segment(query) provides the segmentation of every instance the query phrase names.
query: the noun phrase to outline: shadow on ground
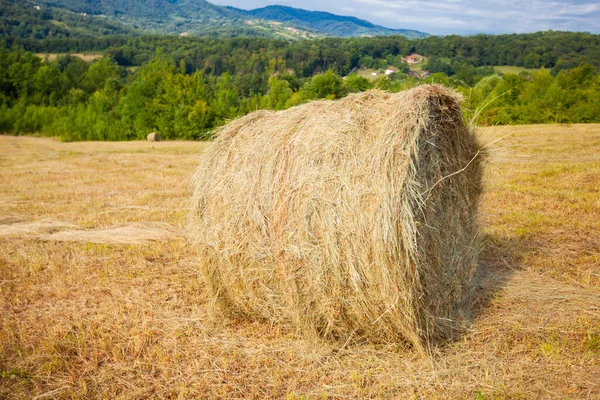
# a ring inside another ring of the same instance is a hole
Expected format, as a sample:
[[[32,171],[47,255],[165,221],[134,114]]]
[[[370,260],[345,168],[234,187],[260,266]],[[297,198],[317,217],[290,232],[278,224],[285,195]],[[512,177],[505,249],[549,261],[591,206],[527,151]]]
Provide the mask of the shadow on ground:
[[[458,306],[465,312],[465,320],[469,326],[478,319],[490,305],[493,300],[506,286],[514,274],[522,269],[522,263],[527,255],[538,250],[542,247],[542,243],[534,238],[527,238],[503,236],[492,234],[485,234],[483,240],[483,246],[478,267],[474,274],[468,290]]]

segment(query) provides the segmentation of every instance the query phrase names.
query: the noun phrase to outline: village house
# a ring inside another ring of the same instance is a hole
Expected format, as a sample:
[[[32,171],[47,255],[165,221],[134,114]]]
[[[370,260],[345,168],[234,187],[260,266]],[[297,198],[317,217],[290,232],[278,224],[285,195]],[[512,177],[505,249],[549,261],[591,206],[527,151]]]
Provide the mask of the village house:
[[[405,62],[409,64],[414,64],[418,62],[416,59],[416,57],[412,55],[406,57]]]
[[[418,54],[414,53],[406,57],[402,57],[402,62],[409,64],[413,64],[422,63],[422,62],[427,60],[426,58]]]

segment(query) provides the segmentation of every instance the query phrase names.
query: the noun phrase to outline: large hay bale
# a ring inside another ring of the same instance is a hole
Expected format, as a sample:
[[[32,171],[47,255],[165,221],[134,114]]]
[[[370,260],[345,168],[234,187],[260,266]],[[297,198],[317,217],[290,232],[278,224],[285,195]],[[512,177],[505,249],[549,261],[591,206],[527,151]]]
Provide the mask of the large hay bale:
[[[193,195],[190,217],[191,233],[199,249],[201,270],[219,309],[251,318],[291,325],[303,333],[310,332],[341,340],[358,337],[378,342],[408,341],[421,349],[432,340],[448,337],[456,327],[460,311],[458,306],[478,260],[477,208],[482,186],[482,149],[473,132],[462,123],[459,94],[438,85],[427,85],[396,94],[374,91],[352,95],[338,101],[316,101],[281,112],[259,111],[234,121],[221,129],[214,144],[204,152],[192,181]]]

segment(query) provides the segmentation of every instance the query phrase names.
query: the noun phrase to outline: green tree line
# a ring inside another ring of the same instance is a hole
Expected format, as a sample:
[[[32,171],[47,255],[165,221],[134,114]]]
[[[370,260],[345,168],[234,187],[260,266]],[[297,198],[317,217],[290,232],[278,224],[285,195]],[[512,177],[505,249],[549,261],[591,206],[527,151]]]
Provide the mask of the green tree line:
[[[455,88],[465,96],[465,110],[481,124],[600,122],[600,80],[596,67],[586,63],[554,73],[545,69],[535,73],[508,74],[501,76],[475,67],[470,75],[456,72],[450,76],[441,71],[421,80],[401,72],[372,81],[352,73],[343,77],[333,67],[312,76],[304,77],[290,69],[284,57],[267,59],[260,69],[246,69],[255,64],[247,61],[244,68],[230,72],[226,68],[216,73],[213,65],[209,71],[190,67],[184,58],[176,58],[159,50],[148,62],[134,70],[121,66],[110,56],[89,63],[68,54],[49,62],[21,49],[10,50],[0,50],[0,131],[15,134],[33,133],[59,137],[63,140],[122,140],[143,139],[150,131],[157,131],[166,139],[208,139],[214,129],[232,119],[258,109],[282,110],[315,99],[335,99],[356,92],[377,88],[395,92],[426,82],[442,83]]]
[[[357,38],[328,38],[291,42],[250,37],[222,38],[165,36],[148,36],[60,37],[39,39],[6,36],[2,47],[10,48],[17,47],[33,52],[56,53],[100,51],[110,55],[122,66],[141,66],[152,58],[156,49],[160,47],[178,63],[184,60],[188,69],[202,70],[204,74],[236,73],[242,70],[261,70],[272,58],[282,58],[299,77],[307,77],[331,69],[344,76],[359,66],[397,65],[402,57],[414,52],[437,59],[440,64],[452,64],[457,63],[476,67],[504,65],[552,69],[556,74],[559,70],[573,68],[585,62],[600,68],[600,35],[576,32],[561,32],[549,31],[529,34],[430,37],[413,40],[400,36]],[[440,68],[439,72],[447,72]]]

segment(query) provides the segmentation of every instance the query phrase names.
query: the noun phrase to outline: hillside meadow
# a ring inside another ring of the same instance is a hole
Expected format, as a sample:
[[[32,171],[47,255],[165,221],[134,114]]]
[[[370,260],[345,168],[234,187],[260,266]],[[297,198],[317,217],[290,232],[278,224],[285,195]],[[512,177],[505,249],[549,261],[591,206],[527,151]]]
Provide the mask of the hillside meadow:
[[[210,142],[86,142],[64,143],[48,138],[0,136],[0,399],[101,399],[272,398],[305,399],[405,398],[516,399],[540,398],[573,399],[600,398],[600,124],[507,126],[482,129],[480,135],[492,148],[480,216],[485,242],[472,293],[476,305],[472,325],[459,337],[434,349],[429,359],[400,344],[387,346],[356,342],[344,346],[298,338],[279,326],[241,320],[222,320],[208,317],[207,295],[197,270],[195,253],[186,240],[184,228],[190,192],[189,181],[200,154]]]

